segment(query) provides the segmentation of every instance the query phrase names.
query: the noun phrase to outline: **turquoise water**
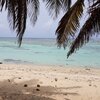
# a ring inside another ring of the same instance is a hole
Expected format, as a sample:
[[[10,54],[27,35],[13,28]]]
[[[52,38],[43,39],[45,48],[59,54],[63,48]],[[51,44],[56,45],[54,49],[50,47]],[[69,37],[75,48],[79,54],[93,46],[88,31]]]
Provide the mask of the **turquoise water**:
[[[66,65],[81,66],[98,67],[100,67],[100,41],[95,40],[94,42],[93,40],[78,51],[69,57],[69,59],[66,57],[68,49],[64,50],[62,47],[61,49],[57,48],[56,42],[55,39],[24,39],[21,48],[18,48],[17,41],[16,43],[16,38],[0,38],[0,61],[4,63],[29,63],[33,64],[54,65],[63,65],[68,66]]]

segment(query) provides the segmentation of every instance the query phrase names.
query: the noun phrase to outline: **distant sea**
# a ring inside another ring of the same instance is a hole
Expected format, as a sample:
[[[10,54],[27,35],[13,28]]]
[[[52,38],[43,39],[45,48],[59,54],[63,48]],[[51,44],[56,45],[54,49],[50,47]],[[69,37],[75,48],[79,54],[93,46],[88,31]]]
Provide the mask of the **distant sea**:
[[[17,39],[15,38],[0,38],[0,62],[7,63],[18,63],[42,65],[50,65],[67,66],[78,66],[91,67],[95,67],[100,68],[100,40],[92,40],[87,44],[80,49],[75,53],[73,54],[67,59],[67,56],[66,56],[69,49],[67,47],[65,51],[62,47],[60,50],[57,46],[56,41],[55,39],[35,39],[29,38],[23,39],[23,42],[21,47],[19,48],[17,43]]]

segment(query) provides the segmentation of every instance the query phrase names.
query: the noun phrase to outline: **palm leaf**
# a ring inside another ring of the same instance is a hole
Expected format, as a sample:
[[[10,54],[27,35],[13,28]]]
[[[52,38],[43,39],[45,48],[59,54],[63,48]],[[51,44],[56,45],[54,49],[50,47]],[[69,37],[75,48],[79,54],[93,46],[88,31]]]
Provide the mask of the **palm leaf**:
[[[42,1],[46,3],[46,7],[48,8],[49,13],[54,19],[57,18],[61,10],[66,11],[70,8],[71,4],[71,0],[44,0]]]
[[[26,27],[27,13],[27,1],[25,0],[20,0],[22,1],[18,0],[8,0],[7,4],[8,14],[8,18],[11,28],[17,32],[19,47],[21,44],[23,35],[25,31]]]
[[[0,0],[0,10],[2,11],[3,8],[5,3],[5,0]]]
[[[32,23],[33,23],[33,26],[36,22],[39,11],[39,1],[37,0],[0,0],[0,4],[1,10],[1,12],[4,6],[8,12],[8,18],[11,29],[15,30],[17,34],[19,46],[21,45],[22,39],[23,36],[26,28],[27,13],[28,12],[30,13],[28,13]]]
[[[76,38],[71,47],[69,53],[68,51],[67,57],[68,57],[78,49],[84,45],[85,43],[89,42],[90,38],[91,37],[96,34],[99,33],[100,33],[100,6],[97,6],[97,5],[100,5],[100,3],[99,1],[99,4],[97,4],[95,5],[94,3],[95,7],[91,6],[93,7],[91,8],[89,13],[92,14],[90,16],[86,22],[83,26],[79,33],[78,37]]]
[[[66,41],[67,41],[69,36],[72,36],[73,37],[79,26],[79,20],[81,17],[83,12],[84,0],[77,0],[77,1],[68,11],[64,16],[59,23],[59,25],[56,31],[57,37],[57,42],[59,47],[63,46],[61,45],[67,46],[65,45],[64,45]]]
[[[28,8],[28,14],[33,25],[35,25],[36,22],[39,14],[39,7],[40,3],[39,0],[28,0],[28,6],[29,10]]]
[[[46,7],[48,8],[49,12],[50,15],[54,18],[55,18],[59,15],[61,8],[62,4],[62,0],[43,0],[43,2],[46,2]]]
[[[23,0],[21,1],[19,0],[18,5],[18,10],[16,24],[16,28],[18,39],[19,47],[21,44],[23,35],[25,31],[26,27],[27,13],[27,1]],[[21,2],[22,2],[22,3],[21,4]]]
[[[14,31],[16,29],[16,25],[17,15],[16,17],[17,12],[16,8],[18,8],[18,5],[16,0],[8,0],[10,1],[6,2],[6,6],[8,11],[8,18],[10,25],[10,26]]]
[[[62,5],[63,3],[62,8],[64,11],[68,11],[70,9],[72,0],[62,0]]]

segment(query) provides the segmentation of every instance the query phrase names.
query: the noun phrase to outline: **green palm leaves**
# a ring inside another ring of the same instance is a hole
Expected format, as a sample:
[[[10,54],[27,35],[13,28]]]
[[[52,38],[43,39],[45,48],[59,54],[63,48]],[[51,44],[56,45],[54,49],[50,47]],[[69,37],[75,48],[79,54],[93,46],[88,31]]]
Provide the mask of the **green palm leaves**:
[[[57,42],[59,47],[64,46],[64,49],[67,45],[65,44],[68,44],[69,38],[70,37],[75,37],[75,34],[78,29],[79,29],[79,33],[78,35],[73,42],[67,55],[67,57],[68,57],[78,49],[83,46],[83,45],[89,41],[90,37],[94,35],[95,34],[100,33],[100,0],[88,0],[89,5],[88,6],[87,12],[88,12],[89,17],[86,21],[84,25],[83,25],[81,29],[80,28],[80,18],[82,17],[84,9],[84,4],[85,0],[77,0],[75,4],[72,6],[70,8],[64,16],[59,23],[59,25],[56,31],[57,37]]]
[[[61,10],[66,11],[70,8],[71,4],[71,0],[43,0],[44,3],[45,1],[46,6],[48,9],[50,15],[54,18],[58,17],[59,14]]]
[[[69,51],[67,56],[69,57],[69,55],[70,55],[78,49],[83,46],[83,44],[87,43],[88,42],[89,42],[90,37],[98,33],[100,33],[100,8],[96,7],[95,9],[90,8],[90,16],[89,17],[83,26],[80,30],[79,34],[73,43],[70,49],[70,51]]]
[[[85,23],[80,30],[78,35],[74,41],[73,42],[70,48],[70,50],[67,55],[67,57],[68,57],[78,49],[88,42],[89,42],[90,38],[94,35],[100,33],[100,0],[94,0],[94,1],[90,7],[88,11],[89,15],[89,17]]]
[[[87,43],[92,35],[100,33],[100,0],[75,0],[77,1],[73,4],[72,0],[43,0],[49,13],[53,18],[57,18],[61,10],[65,12],[65,14],[60,21],[58,27],[56,31],[57,38],[57,42],[59,47],[64,46],[64,49],[67,45],[70,37],[74,37],[73,43],[72,44],[70,48],[70,50],[67,55],[67,57],[68,57],[78,49],[84,45],[86,43]],[[11,28],[16,31],[18,38],[19,47],[21,45],[22,39],[23,36],[26,28],[27,17],[29,16],[32,23],[33,23],[34,26],[36,22],[39,14],[39,10],[40,2],[39,0],[0,0],[0,4],[1,12],[4,7],[8,12],[8,18]],[[80,20],[84,12],[84,10],[87,10],[88,18],[85,23],[80,30]],[[85,9],[85,1],[86,1],[88,5],[88,9]],[[78,36],[75,38],[77,29],[79,32]]]
[[[0,0],[0,4],[1,10],[1,12],[4,6],[5,8],[8,12],[8,18],[11,28],[17,32],[19,46],[21,45],[22,39],[23,36],[25,31],[26,27],[27,16],[29,15],[29,16],[32,21],[33,25],[35,24],[38,16],[39,10],[39,1],[37,0]]]
[[[76,31],[77,31],[77,29],[79,26],[79,20],[82,15],[83,12],[84,0],[78,0],[68,11],[61,20],[58,27],[56,31],[57,35],[57,42],[59,47],[61,47],[61,45],[65,43],[69,36],[74,36]],[[65,46],[67,45],[62,45]]]

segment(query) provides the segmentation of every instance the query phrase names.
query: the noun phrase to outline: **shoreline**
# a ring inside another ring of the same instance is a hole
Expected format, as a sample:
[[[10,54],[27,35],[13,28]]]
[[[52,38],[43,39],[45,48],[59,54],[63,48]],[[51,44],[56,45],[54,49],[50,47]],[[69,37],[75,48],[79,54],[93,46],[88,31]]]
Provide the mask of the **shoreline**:
[[[75,67],[51,66],[32,65],[24,64],[0,64],[0,100],[100,100],[100,69],[94,68],[81,68],[83,67],[75,68]]]
[[[1,66],[2,64],[5,65],[18,65],[27,66],[25,65],[30,66],[36,67],[34,66],[40,66],[51,67],[55,67],[60,68],[58,67],[67,68],[84,68],[88,69],[86,68],[95,69],[100,69],[100,66],[96,66],[90,65],[92,66],[88,65],[87,66],[85,65],[72,65],[68,64],[64,65],[60,64],[62,65],[49,64],[37,64],[30,62],[25,62],[19,63],[15,62],[17,63],[13,62],[6,62],[0,61],[1,64],[0,64]]]

